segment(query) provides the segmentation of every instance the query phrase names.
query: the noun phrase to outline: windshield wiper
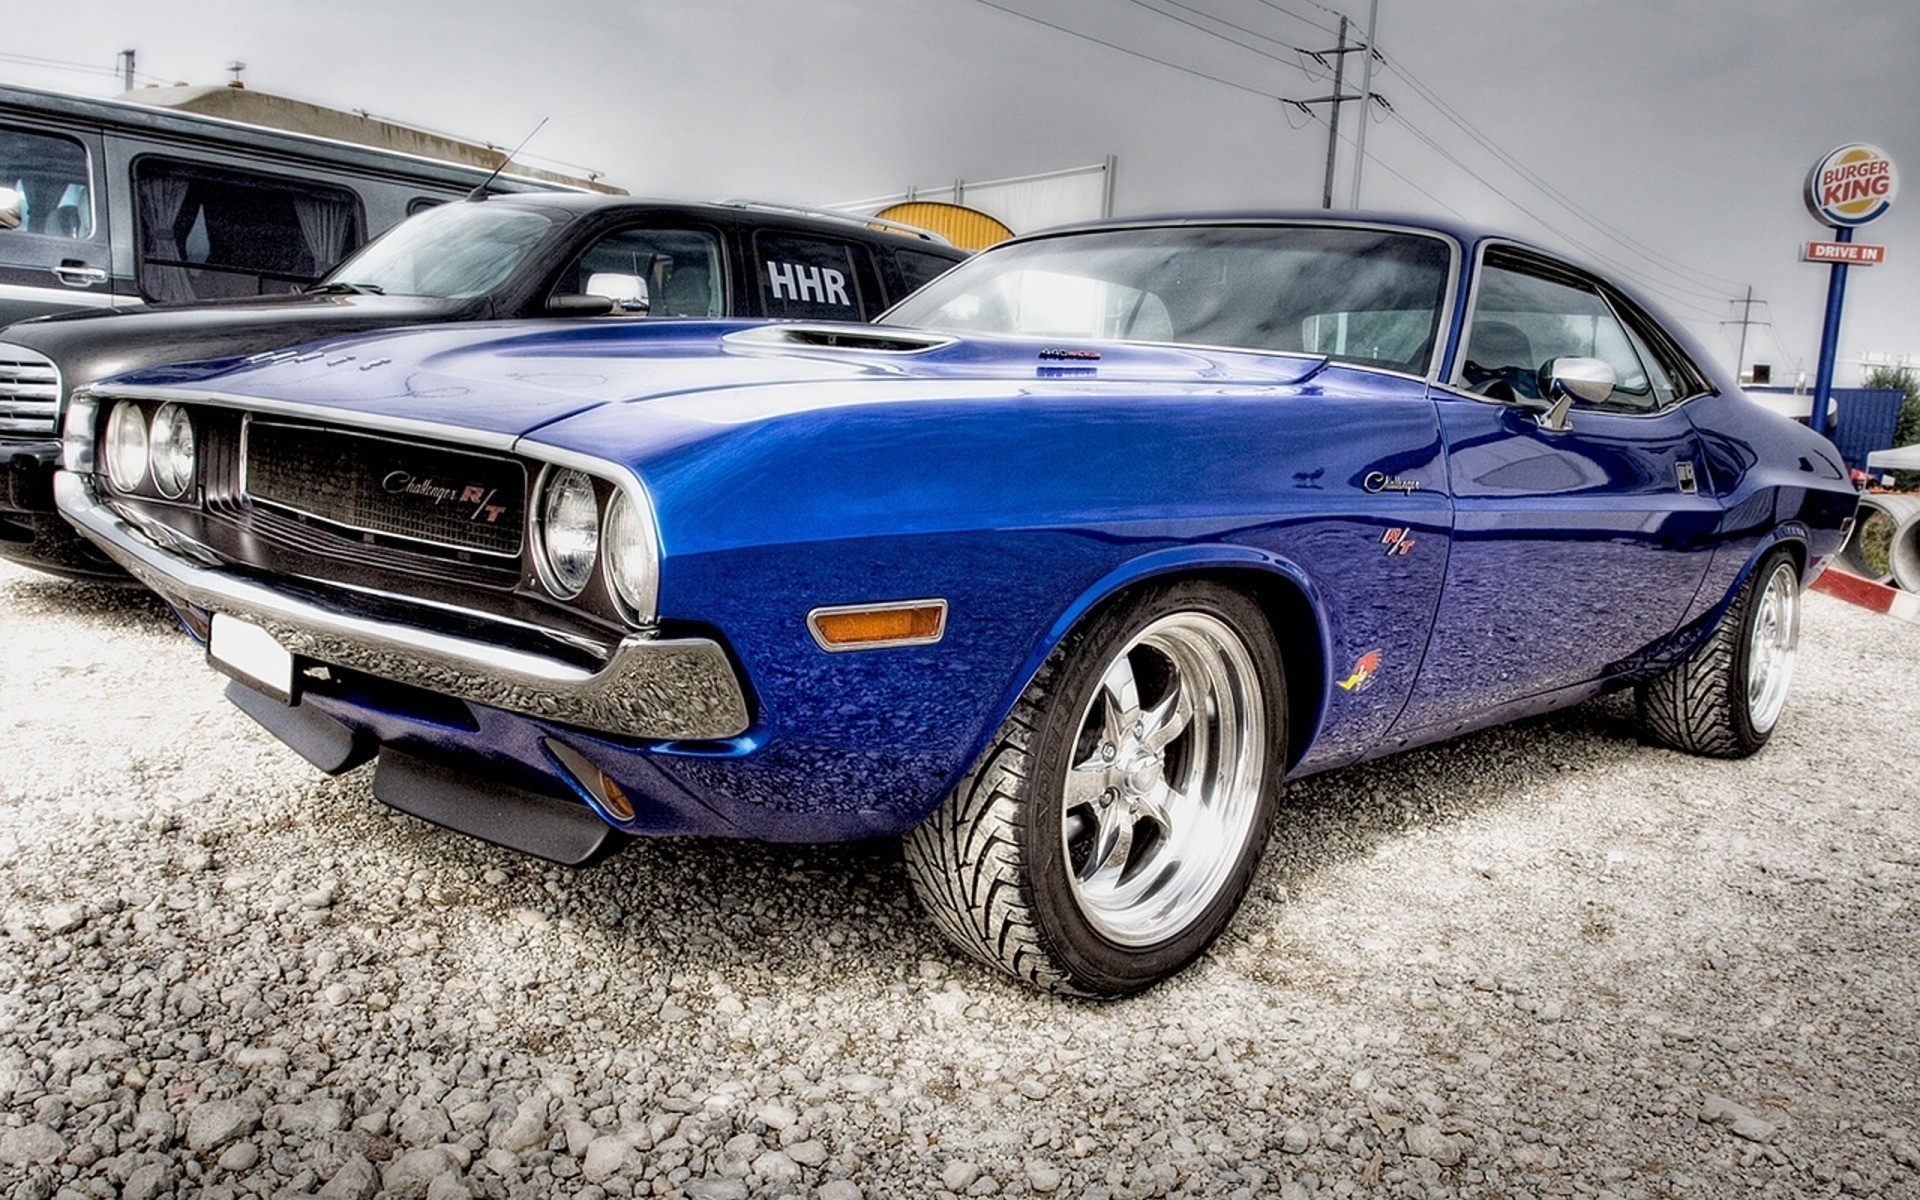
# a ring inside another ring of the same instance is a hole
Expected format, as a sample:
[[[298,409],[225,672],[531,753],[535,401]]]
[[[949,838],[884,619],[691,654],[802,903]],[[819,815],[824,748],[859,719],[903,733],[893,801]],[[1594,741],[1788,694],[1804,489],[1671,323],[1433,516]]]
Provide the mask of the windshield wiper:
[[[336,280],[310,285],[302,290],[308,294],[367,294],[384,295],[384,289],[376,285],[357,283],[340,280]]]

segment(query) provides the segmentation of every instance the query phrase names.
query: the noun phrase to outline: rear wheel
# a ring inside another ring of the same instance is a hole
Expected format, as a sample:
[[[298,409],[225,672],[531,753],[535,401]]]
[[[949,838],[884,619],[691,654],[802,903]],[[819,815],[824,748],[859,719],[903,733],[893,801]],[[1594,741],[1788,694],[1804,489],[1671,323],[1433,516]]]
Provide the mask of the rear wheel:
[[[1177,971],[1213,942],[1238,907],[1266,839],[1285,756],[1284,679],[1277,649],[1261,611],[1245,596],[1216,584],[1183,582],[1139,593],[1090,620],[1049,657],[980,761],[940,809],[905,840],[909,878],[922,903],[951,940],[983,961],[1054,992],[1114,996],[1144,988]]]
[[[1641,724],[1650,739],[1674,748],[1712,757],[1739,758],[1753,754],[1768,741],[1784,706],[1797,654],[1801,592],[1798,567],[1789,552],[1778,549],[1762,560],[1704,642],[1686,661],[1635,691]]]

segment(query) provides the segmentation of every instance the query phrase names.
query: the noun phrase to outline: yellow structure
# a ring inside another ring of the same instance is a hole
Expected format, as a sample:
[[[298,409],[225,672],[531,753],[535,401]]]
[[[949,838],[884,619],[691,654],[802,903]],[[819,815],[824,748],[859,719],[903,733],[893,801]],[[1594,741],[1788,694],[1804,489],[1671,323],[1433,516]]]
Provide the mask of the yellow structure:
[[[1013,231],[1005,224],[983,212],[963,206],[944,202],[911,200],[887,206],[874,214],[874,218],[910,225],[942,235],[956,247],[971,251],[978,251],[1014,236]]]

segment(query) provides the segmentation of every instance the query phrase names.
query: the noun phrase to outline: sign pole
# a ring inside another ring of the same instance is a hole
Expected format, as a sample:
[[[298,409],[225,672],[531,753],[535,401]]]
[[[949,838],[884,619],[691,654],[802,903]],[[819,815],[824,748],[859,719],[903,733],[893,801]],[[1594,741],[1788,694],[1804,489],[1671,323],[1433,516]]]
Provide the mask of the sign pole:
[[[1807,176],[1803,197],[1813,219],[1835,231],[1833,243],[1808,243],[1804,252],[1809,261],[1831,262],[1824,326],[1814,391],[1807,421],[1814,432],[1825,437],[1849,262],[1870,265],[1884,261],[1885,247],[1854,243],[1854,230],[1884,215],[1897,195],[1898,175],[1891,159],[1881,148],[1857,141],[1837,148],[1817,162]]]
[[[1822,436],[1826,436],[1827,416],[1837,353],[1848,266],[1841,261],[1831,265],[1821,346],[1814,390],[1809,415],[1809,426]],[[1853,228],[1843,226],[1836,229],[1835,240],[1844,244],[1853,241]]]

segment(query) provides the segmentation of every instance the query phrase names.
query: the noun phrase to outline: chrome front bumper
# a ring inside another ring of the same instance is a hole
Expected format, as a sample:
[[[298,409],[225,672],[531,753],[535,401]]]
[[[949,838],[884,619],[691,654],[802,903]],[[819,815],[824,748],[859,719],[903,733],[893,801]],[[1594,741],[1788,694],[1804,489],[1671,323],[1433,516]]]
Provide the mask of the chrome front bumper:
[[[221,613],[260,626],[296,656],[529,716],[616,735],[655,739],[709,740],[737,736],[749,726],[747,706],[739,678],[718,643],[698,638],[663,639],[634,633],[621,641],[603,666],[594,671],[553,658],[425,629],[329,610],[224,572],[212,554],[180,538],[164,548],[149,534],[100,501],[88,477],[61,470],[54,479],[55,500],[65,517],[132,575],[174,605]]]

